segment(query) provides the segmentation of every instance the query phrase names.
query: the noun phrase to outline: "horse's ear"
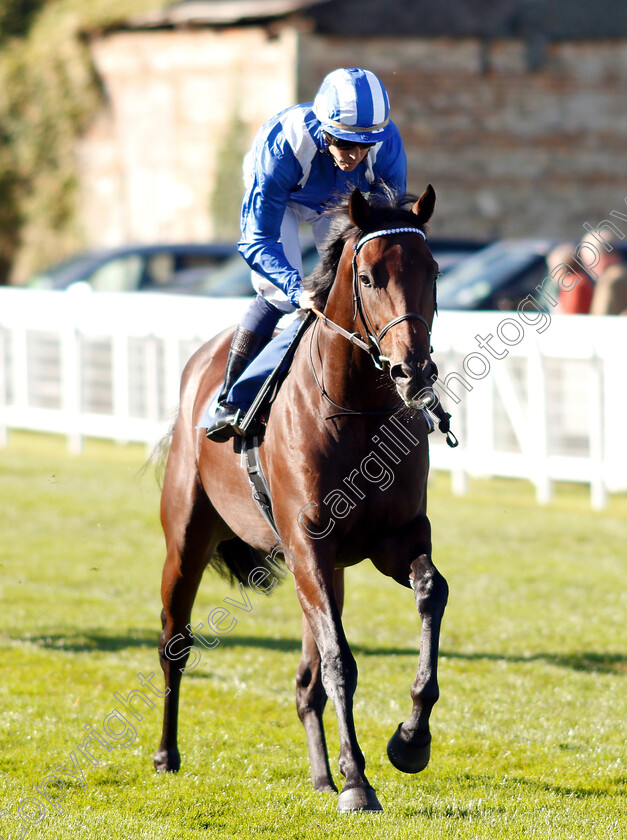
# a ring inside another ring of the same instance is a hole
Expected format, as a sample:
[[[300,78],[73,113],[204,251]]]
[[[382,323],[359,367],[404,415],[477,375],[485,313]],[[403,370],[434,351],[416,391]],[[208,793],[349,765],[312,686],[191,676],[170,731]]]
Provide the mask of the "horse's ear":
[[[418,218],[419,225],[422,226],[429,221],[433,213],[435,205],[436,197],[435,191],[431,184],[429,184],[424,192],[413,206],[412,211]]]
[[[370,205],[359,189],[355,188],[350,196],[348,206],[350,219],[355,226],[361,230],[366,229],[366,224],[370,214]]]

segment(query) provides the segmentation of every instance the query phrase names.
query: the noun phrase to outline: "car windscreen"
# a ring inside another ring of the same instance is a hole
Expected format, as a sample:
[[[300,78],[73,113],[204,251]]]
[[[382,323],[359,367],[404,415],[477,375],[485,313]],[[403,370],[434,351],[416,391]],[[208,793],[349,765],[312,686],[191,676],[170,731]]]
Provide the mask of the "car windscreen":
[[[443,308],[472,308],[481,301],[489,297],[513,276],[530,266],[538,259],[538,253],[525,242],[501,242],[488,247],[475,254],[449,270],[438,282],[438,305]]]
[[[230,296],[253,295],[254,291],[251,280],[251,269],[240,255],[236,254],[203,276],[200,272],[194,277],[194,271],[180,272],[176,277],[184,282],[186,277],[193,281],[194,293],[212,296]],[[302,247],[303,272],[305,276],[312,272],[318,260],[318,253],[314,244],[308,242]]]

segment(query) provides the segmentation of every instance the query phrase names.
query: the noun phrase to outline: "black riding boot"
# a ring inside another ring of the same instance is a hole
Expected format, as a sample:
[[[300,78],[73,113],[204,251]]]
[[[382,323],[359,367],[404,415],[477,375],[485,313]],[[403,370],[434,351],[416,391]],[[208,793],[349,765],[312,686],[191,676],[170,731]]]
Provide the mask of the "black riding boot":
[[[245,328],[238,326],[234,334],[229,352],[223,385],[219,396],[213,424],[206,431],[207,438],[217,442],[224,442],[238,433],[234,425],[239,417],[239,409],[225,401],[233,385],[246,368],[268,342],[268,338]]]

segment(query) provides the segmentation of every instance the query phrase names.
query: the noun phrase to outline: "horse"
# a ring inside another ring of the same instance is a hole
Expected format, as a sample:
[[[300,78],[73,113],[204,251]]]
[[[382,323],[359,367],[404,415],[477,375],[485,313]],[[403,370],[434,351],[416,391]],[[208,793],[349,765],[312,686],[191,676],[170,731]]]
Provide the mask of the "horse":
[[[219,443],[208,440],[199,424],[206,408],[221,383],[233,329],[226,330],[202,346],[187,363],[182,376],[180,404],[162,485],[161,516],[167,551],[162,580],[162,630],[158,652],[166,686],[162,738],[153,762],[158,771],[178,771],[177,720],[181,675],[192,644],[191,609],[206,566],[228,573],[235,584],[270,590],[276,581],[278,549],[293,577],[302,612],[302,652],[296,675],[297,712],[305,730],[314,789],[338,792],[329,765],[322,715],[328,697],[333,702],[339,726],[340,748],[338,768],[345,781],[337,799],[340,811],[377,811],[383,808],[365,774],[365,759],[357,740],[352,709],[358,671],[342,625],[345,568],[369,558],[379,572],[412,589],[422,626],[417,671],[411,688],[412,712],[391,736],[386,751],[394,767],[408,774],[425,769],[430,757],[430,712],[439,695],[437,665],[440,626],[448,595],[448,583],[432,563],[431,529],[427,515],[428,433],[424,412],[438,371],[431,357],[430,333],[436,308],[436,266],[423,231],[433,212],[436,194],[430,184],[418,200],[388,196],[379,202],[355,190],[336,211],[322,260],[304,285],[313,291],[316,316],[294,352],[290,368],[274,399],[258,449],[261,466],[272,496],[273,528],[254,501],[245,469],[241,469],[238,439]],[[382,481],[365,493],[384,469],[389,473],[384,493]],[[174,642],[185,650],[173,655]]]

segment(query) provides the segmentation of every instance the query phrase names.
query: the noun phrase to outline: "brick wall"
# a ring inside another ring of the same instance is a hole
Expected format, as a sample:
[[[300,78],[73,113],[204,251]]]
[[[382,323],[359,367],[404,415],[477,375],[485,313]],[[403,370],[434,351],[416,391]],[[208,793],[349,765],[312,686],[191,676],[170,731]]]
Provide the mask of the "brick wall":
[[[432,228],[433,235],[504,236],[536,235],[573,239],[581,237],[583,221],[595,223],[605,218],[610,210],[624,205],[627,187],[627,41],[557,43],[547,47],[542,68],[530,74],[527,69],[526,45],[521,41],[494,42],[488,47],[474,39],[386,39],[350,41],[308,35],[301,41],[299,72],[301,98],[311,98],[323,74],[338,66],[366,66],[382,77],[390,94],[393,119],[398,123],[408,151],[410,191],[419,192],[431,181],[439,197]]]
[[[292,103],[295,97],[294,75],[296,38],[292,30],[286,30],[271,39],[261,27],[219,32],[208,30],[137,32],[119,32],[93,41],[91,51],[109,103],[79,145],[84,228],[89,243],[106,245],[129,241],[187,240],[198,241],[213,239],[217,226],[211,212],[218,176],[218,161],[227,158],[235,141],[247,148],[257,127],[273,112]],[[225,179],[241,197],[241,159],[236,160],[231,177]],[[243,124],[245,136],[238,140],[232,136],[234,124]]]
[[[312,98],[324,74],[338,66],[366,66],[381,76],[389,90],[393,117],[400,127],[409,156],[409,190],[419,192],[431,181],[439,197],[431,234],[478,237],[498,235],[580,238],[583,222],[598,223],[614,208],[622,208],[627,189],[627,41],[563,42],[547,46],[542,67],[531,74],[523,41],[483,42],[473,39],[343,39],[303,32],[284,26],[271,35],[260,27],[115,33],[94,41],[92,51],[110,103],[79,146],[87,238],[98,245],[129,240],[212,239],[217,229],[211,208],[220,156],[233,145],[233,122],[236,116],[242,126],[241,148],[246,149],[257,127],[282,107]],[[232,180],[241,192],[239,158],[233,166]]]

